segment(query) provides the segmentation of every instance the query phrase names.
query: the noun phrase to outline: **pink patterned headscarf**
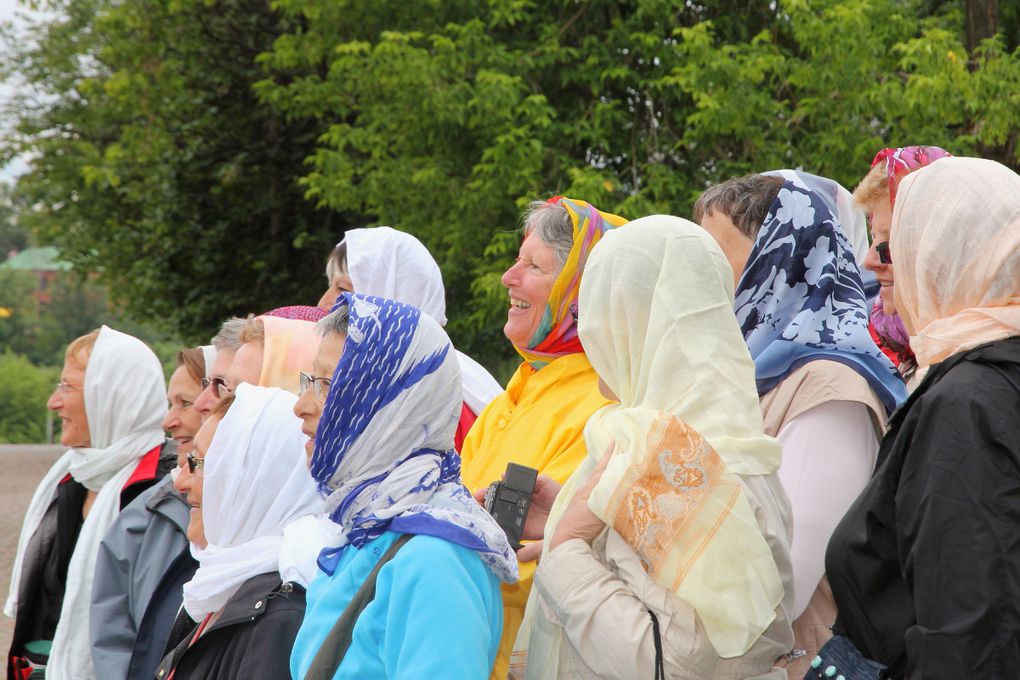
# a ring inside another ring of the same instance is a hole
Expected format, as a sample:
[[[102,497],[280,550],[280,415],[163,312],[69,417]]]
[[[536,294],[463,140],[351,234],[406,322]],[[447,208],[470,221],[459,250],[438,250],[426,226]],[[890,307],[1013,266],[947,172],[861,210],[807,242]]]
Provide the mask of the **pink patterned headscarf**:
[[[328,313],[316,307],[299,305],[276,308],[261,315],[292,320],[298,320],[316,322],[325,316]]]
[[[900,180],[908,173],[928,165],[936,160],[947,157],[952,157],[950,153],[939,147],[933,146],[907,146],[896,148],[885,148],[876,154],[872,163],[872,168],[881,163],[885,163],[886,173],[889,181],[890,203],[894,203],[896,193]]]

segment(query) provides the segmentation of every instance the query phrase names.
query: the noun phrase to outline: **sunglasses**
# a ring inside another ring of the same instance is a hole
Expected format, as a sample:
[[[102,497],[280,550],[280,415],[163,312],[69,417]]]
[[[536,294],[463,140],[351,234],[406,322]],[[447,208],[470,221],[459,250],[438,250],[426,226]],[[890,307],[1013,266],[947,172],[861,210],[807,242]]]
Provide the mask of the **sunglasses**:
[[[193,454],[187,454],[187,465],[190,473],[194,474],[196,470],[200,469],[204,469],[204,465],[205,461],[204,458],[199,458]]]
[[[884,241],[879,243],[874,244],[874,247],[879,259],[882,264],[892,264],[892,260],[888,241]]]
[[[203,390],[207,389],[211,386],[214,386],[217,394],[220,399],[224,398],[233,391],[233,390],[228,387],[224,378],[220,377],[214,378],[201,378],[201,385]]]

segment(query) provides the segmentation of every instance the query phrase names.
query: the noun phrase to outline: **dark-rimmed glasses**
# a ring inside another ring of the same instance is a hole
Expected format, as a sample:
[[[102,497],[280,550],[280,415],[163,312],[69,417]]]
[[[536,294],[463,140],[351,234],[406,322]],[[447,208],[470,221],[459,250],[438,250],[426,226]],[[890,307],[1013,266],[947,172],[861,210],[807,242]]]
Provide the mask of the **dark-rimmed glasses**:
[[[187,461],[187,465],[190,473],[194,474],[197,469],[204,469],[204,465],[205,461],[204,458],[199,458],[192,453],[186,455]]]
[[[323,401],[328,395],[332,380],[331,378],[321,377],[316,377],[304,372],[300,372],[299,396],[303,395],[311,388],[316,399]]]
[[[875,251],[881,263],[887,265],[892,264],[892,260],[888,241],[885,241],[874,244]]]
[[[223,399],[234,390],[228,387],[224,378],[218,377],[210,379],[210,378],[205,377],[201,379],[201,384],[203,391],[214,385],[218,398]]]

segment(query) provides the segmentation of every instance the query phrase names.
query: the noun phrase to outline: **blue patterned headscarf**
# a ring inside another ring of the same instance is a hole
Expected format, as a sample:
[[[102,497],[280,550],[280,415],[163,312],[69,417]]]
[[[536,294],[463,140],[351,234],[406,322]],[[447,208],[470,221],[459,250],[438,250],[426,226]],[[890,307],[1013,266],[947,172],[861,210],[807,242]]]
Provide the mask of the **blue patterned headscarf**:
[[[517,581],[517,561],[502,530],[468,493],[460,479],[460,459],[452,446],[461,408],[461,378],[456,357],[449,340],[438,323],[414,307],[383,298],[344,293],[333,310],[348,307],[348,333],[316,433],[310,471],[326,501],[327,514],[340,528],[339,541],[321,553],[318,565],[331,575],[346,545],[359,547],[388,531],[435,536],[476,551],[503,582]]]
[[[812,360],[827,359],[845,364],[865,378],[889,413],[906,398],[906,390],[895,368],[876,346],[868,330],[868,313],[859,269],[850,244],[836,217],[821,197],[809,190],[785,181],[759,232],[736,290],[734,309],[755,365],[758,393],[763,396],[799,367]]]

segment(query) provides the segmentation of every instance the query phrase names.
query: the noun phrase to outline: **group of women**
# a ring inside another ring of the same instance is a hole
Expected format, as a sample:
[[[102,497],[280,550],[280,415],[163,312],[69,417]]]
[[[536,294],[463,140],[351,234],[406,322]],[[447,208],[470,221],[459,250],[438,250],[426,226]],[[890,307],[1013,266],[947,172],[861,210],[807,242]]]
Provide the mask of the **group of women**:
[[[60,414],[65,454],[42,481],[26,513],[5,614],[16,618],[8,678],[196,678],[911,678],[1020,677],[1020,366],[1020,176],[993,161],[954,157],[933,146],[882,150],[853,195],[832,180],[789,169],[736,178],[708,188],[695,204],[694,221],[659,214],[629,221],[576,198],[558,197],[529,205],[519,257],[503,276],[509,307],[504,333],[523,360],[504,390],[444,334],[445,302],[440,270],[426,248],[411,235],[385,227],[350,231],[327,259],[328,288],[317,307],[291,307],[225,322],[210,347],[182,351],[167,390],[157,358],[140,341],[106,327],[72,343],[50,407]],[[479,499],[512,461],[540,472],[517,554]]]

